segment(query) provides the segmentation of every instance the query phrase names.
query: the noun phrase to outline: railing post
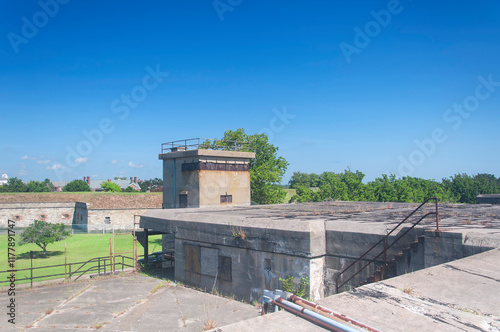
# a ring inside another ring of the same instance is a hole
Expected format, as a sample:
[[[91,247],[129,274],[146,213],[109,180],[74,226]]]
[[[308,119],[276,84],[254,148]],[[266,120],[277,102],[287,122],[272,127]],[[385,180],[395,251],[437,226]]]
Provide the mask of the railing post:
[[[438,203],[438,199],[436,196],[435,201],[436,217],[436,231],[439,231],[439,218]]]
[[[381,269],[381,279],[384,280],[385,278],[385,268],[387,265],[386,248],[386,243],[387,237],[384,237],[383,246],[384,244],[384,264]]]
[[[30,251],[31,261],[31,266],[30,271],[31,275],[30,280],[31,284],[30,285],[32,289],[33,285],[33,251]]]

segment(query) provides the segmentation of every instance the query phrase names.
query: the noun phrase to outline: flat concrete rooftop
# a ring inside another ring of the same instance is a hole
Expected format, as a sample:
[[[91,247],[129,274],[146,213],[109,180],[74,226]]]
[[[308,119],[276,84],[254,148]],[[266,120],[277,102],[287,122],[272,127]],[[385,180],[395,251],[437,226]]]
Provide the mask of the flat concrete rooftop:
[[[142,218],[148,219],[184,221],[225,225],[272,228],[276,229],[297,230],[305,229],[308,223],[324,222],[327,230],[352,231],[364,233],[382,234],[389,228],[399,222],[415,209],[420,204],[405,203],[351,202],[335,201],[329,202],[293,204],[265,205],[242,207],[152,210],[145,213]],[[500,236],[500,205],[480,204],[439,204],[440,230],[464,233],[478,233],[493,236]],[[430,216],[420,224],[422,228],[435,229],[435,218]],[[424,213],[433,211],[433,204],[429,203],[423,209]]]

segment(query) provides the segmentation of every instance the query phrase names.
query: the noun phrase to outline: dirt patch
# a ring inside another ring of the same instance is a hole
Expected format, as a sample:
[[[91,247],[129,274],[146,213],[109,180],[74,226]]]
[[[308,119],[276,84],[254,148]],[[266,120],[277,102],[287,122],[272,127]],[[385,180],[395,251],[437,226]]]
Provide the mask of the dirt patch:
[[[138,208],[161,208],[162,204],[162,193],[125,194],[109,193],[97,193],[93,192],[91,193],[26,193],[0,194],[0,203],[17,203],[40,202],[84,202],[90,204],[89,208],[98,209]]]

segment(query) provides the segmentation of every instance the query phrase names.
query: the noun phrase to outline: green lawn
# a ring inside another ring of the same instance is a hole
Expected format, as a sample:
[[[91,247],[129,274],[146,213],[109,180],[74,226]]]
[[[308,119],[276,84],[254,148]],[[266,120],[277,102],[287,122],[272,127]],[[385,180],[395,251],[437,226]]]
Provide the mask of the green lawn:
[[[67,263],[85,262],[92,258],[101,257],[107,257],[109,263],[111,234],[80,234],[71,236],[62,241],[51,244],[47,246],[47,258],[43,258],[43,251],[35,244],[27,244],[22,246],[18,246],[19,236],[16,236],[15,257],[15,270],[30,268],[30,251],[34,250],[33,267],[37,267],[53,265],[64,264],[64,247],[66,242],[67,258]],[[133,257],[133,240],[131,234],[115,236],[115,254]],[[5,239],[0,246],[0,257],[4,257],[0,262],[0,271],[10,270],[7,260],[8,254],[7,239],[7,235],[2,235]],[[33,276],[45,276],[60,273],[64,273],[64,266],[33,270]],[[161,235],[149,236],[149,252],[161,251]],[[30,271],[15,271],[15,279],[22,279],[30,276]],[[7,278],[10,273],[0,272],[0,286],[5,286]],[[55,278],[65,278],[63,276],[35,279],[34,282]],[[138,250],[138,255],[143,255],[143,247],[137,242]],[[29,281],[17,281],[16,284],[29,283]],[[132,260],[125,260],[126,264],[132,265]],[[80,265],[72,265],[72,271],[76,271],[74,270]],[[116,259],[116,263],[121,262],[121,259]],[[106,270],[109,271],[109,265]]]
[[[288,203],[290,201],[291,197],[295,195],[296,193],[296,189],[283,189],[286,191],[287,195],[286,195],[284,203]]]

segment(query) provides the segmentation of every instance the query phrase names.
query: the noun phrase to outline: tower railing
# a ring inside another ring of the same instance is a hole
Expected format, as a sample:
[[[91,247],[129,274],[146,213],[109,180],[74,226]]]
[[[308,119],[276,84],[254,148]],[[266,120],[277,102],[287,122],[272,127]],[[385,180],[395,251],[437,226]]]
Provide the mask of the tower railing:
[[[214,139],[200,138],[191,138],[188,139],[173,141],[161,144],[161,153],[166,153],[170,152],[190,150],[201,149],[219,150],[230,151],[251,151],[252,147],[250,142],[237,141],[225,140]]]

